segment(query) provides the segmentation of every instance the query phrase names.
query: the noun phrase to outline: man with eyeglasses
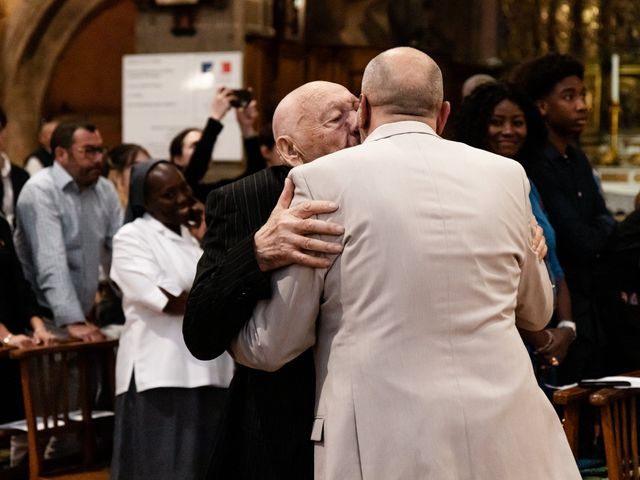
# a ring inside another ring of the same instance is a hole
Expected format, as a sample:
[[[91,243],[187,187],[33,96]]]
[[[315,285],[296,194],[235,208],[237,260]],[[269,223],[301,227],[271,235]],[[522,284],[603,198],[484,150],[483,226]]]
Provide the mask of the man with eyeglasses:
[[[71,337],[88,342],[105,338],[93,320],[96,293],[99,281],[100,262],[107,273],[110,265],[112,238],[122,223],[122,213],[113,184],[101,176],[105,150],[100,133],[94,125],[86,123],[62,123],[52,132],[51,147],[56,159],[54,164],[32,176],[23,189],[18,200],[16,212],[17,224],[15,241],[25,274],[35,290],[39,303],[49,311],[49,317],[60,329]]]

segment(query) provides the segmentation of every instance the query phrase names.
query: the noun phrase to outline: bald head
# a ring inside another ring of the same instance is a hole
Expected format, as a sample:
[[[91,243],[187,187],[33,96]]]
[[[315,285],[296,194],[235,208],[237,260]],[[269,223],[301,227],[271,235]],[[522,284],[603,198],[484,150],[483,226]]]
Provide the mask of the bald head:
[[[276,149],[284,162],[292,166],[311,161],[319,157],[358,143],[356,119],[357,98],[344,87],[335,83],[323,81],[315,81],[304,84],[286,95],[276,108],[272,121],[274,137],[276,141]]]
[[[273,118],[273,129],[275,138],[282,135],[292,135],[310,114],[322,104],[323,98],[328,92],[346,90],[340,85],[331,82],[321,81],[313,81],[305,84],[295,89],[285,96],[277,106]]]
[[[497,80],[493,77],[487,74],[474,74],[466,79],[462,87],[462,97],[464,98],[470,95],[477,88],[482,85],[489,83],[497,83]]]
[[[366,95],[371,107],[381,109],[385,114],[413,116],[433,118],[437,116],[443,101],[443,85],[442,74],[439,67],[429,56],[418,50],[408,47],[398,47],[386,51],[373,58],[367,66],[363,75],[362,86],[362,93]]]

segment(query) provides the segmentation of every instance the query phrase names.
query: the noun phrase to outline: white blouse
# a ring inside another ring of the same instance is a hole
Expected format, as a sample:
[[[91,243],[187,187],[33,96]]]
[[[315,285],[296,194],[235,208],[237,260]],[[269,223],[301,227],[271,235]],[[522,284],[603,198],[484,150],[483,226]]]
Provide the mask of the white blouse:
[[[233,372],[233,361],[227,353],[211,361],[200,361],[192,356],[185,345],[182,334],[183,316],[171,315],[162,311],[168,300],[159,287],[175,296],[191,289],[198,261],[203,252],[195,239],[184,226],[179,236],[150,215],[145,215],[123,226],[113,238],[113,256],[110,277],[122,289],[124,311],[126,320],[119,342],[116,365],[116,394],[127,392],[134,369],[137,392],[159,387],[181,387],[192,388],[209,385],[228,388]]]

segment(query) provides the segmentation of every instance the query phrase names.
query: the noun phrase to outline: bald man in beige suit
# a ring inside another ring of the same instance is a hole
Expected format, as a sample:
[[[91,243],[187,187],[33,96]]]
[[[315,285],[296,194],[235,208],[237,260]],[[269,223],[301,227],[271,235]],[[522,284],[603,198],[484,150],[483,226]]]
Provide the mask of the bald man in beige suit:
[[[329,268],[316,270],[294,265],[274,274],[272,300],[258,304],[253,317],[231,345],[237,362],[273,371],[313,345],[317,372],[316,415],[312,436],[315,446],[315,478],[319,480],[471,480],[578,480],[580,476],[556,414],[536,382],[531,363],[516,328],[537,331],[545,326],[552,312],[552,293],[547,271],[531,249],[529,186],[524,170],[516,162],[439,137],[450,111],[443,99],[441,71],[429,56],[408,47],[384,51],[365,68],[358,116],[364,142],[290,171],[296,189],[294,204],[313,199],[331,199],[341,206],[336,212],[322,217],[345,226],[342,251]]]

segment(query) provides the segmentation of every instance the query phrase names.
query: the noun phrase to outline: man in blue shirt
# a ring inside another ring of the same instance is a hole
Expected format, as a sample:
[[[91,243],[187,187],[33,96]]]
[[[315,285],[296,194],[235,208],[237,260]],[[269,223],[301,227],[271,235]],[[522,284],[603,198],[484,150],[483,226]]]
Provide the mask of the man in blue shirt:
[[[583,80],[584,69],[582,64],[570,56],[558,54],[549,54],[525,64],[519,73],[517,80],[536,104],[546,124],[549,142],[541,148],[538,157],[524,168],[538,188],[544,205],[557,235],[557,252],[564,270],[571,295],[573,319],[577,329],[577,337],[559,371],[559,381],[566,383],[603,374],[603,351],[605,344],[600,316],[594,298],[597,294],[596,275],[597,262],[615,228],[615,222],[607,208],[595,181],[591,165],[578,144],[578,139],[587,122],[588,109],[585,99],[586,91]]]
[[[51,146],[56,158],[53,165],[37,173],[27,182],[18,200],[16,213],[17,223],[15,241],[25,274],[35,291],[39,303],[50,311],[52,320],[70,336],[85,341],[99,340],[104,337],[92,320],[101,262],[105,272],[109,271],[112,238],[122,223],[122,213],[115,189],[109,181],[100,176],[103,163],[104,148],[100,133],[94,125],[79,123],[63,123],[56,128],[52,136]]]

